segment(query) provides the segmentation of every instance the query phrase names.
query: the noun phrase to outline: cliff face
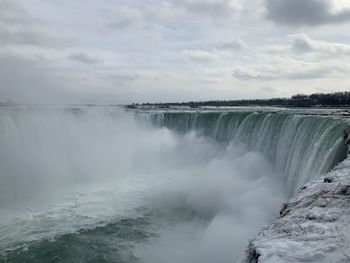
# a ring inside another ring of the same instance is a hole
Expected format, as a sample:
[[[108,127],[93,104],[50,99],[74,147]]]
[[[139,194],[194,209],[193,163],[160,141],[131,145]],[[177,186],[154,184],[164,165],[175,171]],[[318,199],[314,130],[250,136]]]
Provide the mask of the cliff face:
[[[307,184],[299,189],[293,198],[287,203],[282,206],[279,217],[270,225],[266,227],[251,241],[247,250],[247,257],[245,262],[254,263],[272,263],[295,262],[315,262],[319,263],[326,262],[350,262],[350,156],[348,158],[324,176],[311,181]]]

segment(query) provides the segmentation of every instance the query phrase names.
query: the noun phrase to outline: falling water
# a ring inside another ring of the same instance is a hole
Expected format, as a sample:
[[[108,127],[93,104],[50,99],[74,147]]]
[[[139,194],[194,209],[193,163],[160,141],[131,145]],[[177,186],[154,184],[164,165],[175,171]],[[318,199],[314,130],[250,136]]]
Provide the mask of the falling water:
[[[340,119],[279,113],[230,112],[226,113],[156,113],[138,114],[117,108],[89,107],[74,108],[34,108],[30,109],[6,108],[0,110],[0,262],[188,262],[233,262],[241,257],[249,239],[278,213],[279,205],[288,198],[286,188],[291,192],[298,186],[329,169],[343,158],[342,131],[348,125]]]

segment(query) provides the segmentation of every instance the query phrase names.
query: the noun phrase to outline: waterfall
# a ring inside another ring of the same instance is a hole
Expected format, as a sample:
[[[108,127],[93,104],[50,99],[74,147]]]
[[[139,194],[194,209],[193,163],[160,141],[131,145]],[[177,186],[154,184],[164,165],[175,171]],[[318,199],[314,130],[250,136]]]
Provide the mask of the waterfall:
[[[249,149],[261,152],[274,166],[276,170],[282,175],[287,186],[291,193],[298,187],[310,180],[312,178],[328,171],[336,164],[345,159],[346,155],[346,148],[342,140],[343,131],[348,127],[348,123],[341,119],[328,117],[303,115],[286,113],[242,112],[163,112],[161,113],[153,113],[150,117],[151,121],[159,126],[163,126],[176,131],[183,133],[194,131],[203,136],[214,138],[216,140],[223,143],[245,144]]]
[[[277,215],[281,204],[286,201],[296,188],[315,176],[327,171],[345,158],[346,148],[343,142],[343,131],[349,126],[343,119],[295,114],[259,112],[125,112],[122,108],[108,107],[20,107],[16,108],[0,108],[0,262],[23,262],[27,257],[39,262],[48,262],[55,256],[65,261],[80,261],[83,256],[97,262],[106,257],[111,262],[186,262],[232,262],[241,258],[250,238]]]

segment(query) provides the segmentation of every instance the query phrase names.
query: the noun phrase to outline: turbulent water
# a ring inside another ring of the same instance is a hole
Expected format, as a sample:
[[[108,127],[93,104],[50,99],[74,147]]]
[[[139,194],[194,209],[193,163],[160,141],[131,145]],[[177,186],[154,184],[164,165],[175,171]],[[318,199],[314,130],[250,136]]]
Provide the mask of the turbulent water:
[[[276,215],[280,205],[300,185],[317,175],[330,169],[345,157],[342,135],[347,124],[339,119],[278,113],[231,112],[227,113],[209,112],[149,113],[137,114],[119,109],[101,108],[37,109],[1,109],[0,117],[0,262],[185,262],[234,262],[242,257],[249,239]]]

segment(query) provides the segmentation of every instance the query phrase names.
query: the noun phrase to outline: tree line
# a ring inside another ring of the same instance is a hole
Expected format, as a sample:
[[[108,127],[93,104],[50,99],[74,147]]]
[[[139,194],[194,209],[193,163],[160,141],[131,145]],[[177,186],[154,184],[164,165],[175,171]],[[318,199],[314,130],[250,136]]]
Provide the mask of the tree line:
[[[174,106],[187,106],[192,108],[205,107],[223,107],[246,106],[272,106],[295,107],[350,107],[350,92],[336,92],[334,93],[316,93],[309,95],[301,94],[297,94],[289,98],[256,99],[232,100],[221,100],[199,101],[180,102],[166,103],[141,103],[143,104],[134,103],[127,106],[128,108],[149,107],[153,106],[160,108],[168,108]]]

